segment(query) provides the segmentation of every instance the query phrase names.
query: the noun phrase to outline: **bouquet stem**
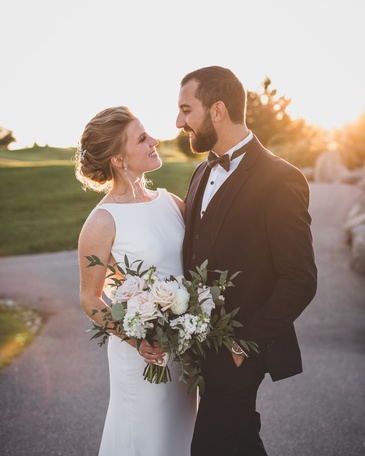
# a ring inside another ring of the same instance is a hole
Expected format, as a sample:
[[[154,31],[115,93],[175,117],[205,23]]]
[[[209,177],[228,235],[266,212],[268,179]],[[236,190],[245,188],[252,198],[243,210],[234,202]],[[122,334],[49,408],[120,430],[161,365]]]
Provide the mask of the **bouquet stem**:
[[[143,372],[143,378],[151,383],[159,384],[162,383],[166,383],[171,380],[171,375],[170,370],[167,364],[168,364],[169,357],[167,353],[163,365],[155,364],[147,364]]]

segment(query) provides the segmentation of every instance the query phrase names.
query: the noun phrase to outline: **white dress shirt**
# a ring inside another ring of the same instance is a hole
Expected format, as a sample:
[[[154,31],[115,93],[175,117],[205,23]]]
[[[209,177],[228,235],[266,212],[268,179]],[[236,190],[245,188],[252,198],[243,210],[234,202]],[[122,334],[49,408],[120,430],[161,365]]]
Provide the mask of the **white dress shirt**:
[[[211,170],[206,186],[203,197],[201,211],[201,217],[203,217],[208,205],[215,194],[228,177],[236,170],[240,162],[245,154],[243,154],[230,161],[230,168],[228,172],[223,168],[219,165],[214,166]],[[234,152],[242,147],[250,141],[253,137],[253,133],[250,131],[248,136],[228,151],[226,152],[230,159]]]

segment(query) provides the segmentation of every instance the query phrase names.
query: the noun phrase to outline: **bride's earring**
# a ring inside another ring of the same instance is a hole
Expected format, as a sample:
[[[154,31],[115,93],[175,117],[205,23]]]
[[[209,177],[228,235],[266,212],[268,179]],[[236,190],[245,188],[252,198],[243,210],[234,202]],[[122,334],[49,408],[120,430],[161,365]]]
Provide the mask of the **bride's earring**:
[[[127,165],[125,164],[123,164],[123,174],[126,175],[127,173]]]

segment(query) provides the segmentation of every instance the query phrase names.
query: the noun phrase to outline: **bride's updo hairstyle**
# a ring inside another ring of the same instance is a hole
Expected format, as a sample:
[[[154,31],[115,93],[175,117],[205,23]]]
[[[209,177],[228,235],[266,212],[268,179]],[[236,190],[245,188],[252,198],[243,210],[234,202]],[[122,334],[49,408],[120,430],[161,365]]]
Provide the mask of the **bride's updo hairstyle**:
[[[120,106],[105,109],[92,118],[86,126],[83,133],[78,146],[77,151],[74,157],[76,178],[81,182],[84,190],[89,189],[99,192],[105,192],[111,189],[113,177],[113,173],[110,161],[113,156],[123,153],[123,149],[127,139],[125,131],[130,122],[136,119],[128,107]]]

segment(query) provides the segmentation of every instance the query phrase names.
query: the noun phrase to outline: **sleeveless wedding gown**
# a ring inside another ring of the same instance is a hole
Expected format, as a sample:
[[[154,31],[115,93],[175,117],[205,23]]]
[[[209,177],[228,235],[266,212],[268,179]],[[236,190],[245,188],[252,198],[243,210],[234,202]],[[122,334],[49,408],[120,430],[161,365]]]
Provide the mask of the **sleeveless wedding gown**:
[[[170,366],[172,381],[165,384],[152,384],[142,378],[146,363],[134,347],[112,335],[108,342],[108,354],[110,381],[110,399],[100,448],[99,456],[189,456],[190,446],[197,408],[197,393],[188,393],[188,385],[178,380],[180,374],[178,362]],[[115,239],[112,249],[112,254],[115,260],[122,264],[126,253],[131,264],[134,260],[143,260],[143,269],[155,265],[160,278],[182,274],[182,244],[184,232],[184,223],[179,209],[172,197],[165,189],[158,189],[158,194],[155,200],[143,203],[121,204],[102,204],[94,210],[105,209],[114,217],[116,232]]]

